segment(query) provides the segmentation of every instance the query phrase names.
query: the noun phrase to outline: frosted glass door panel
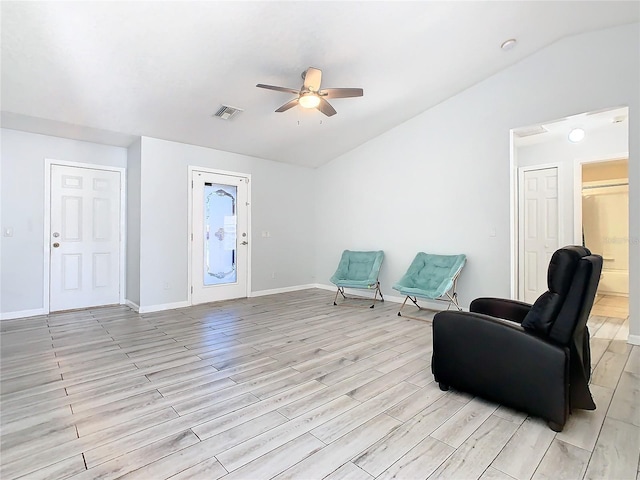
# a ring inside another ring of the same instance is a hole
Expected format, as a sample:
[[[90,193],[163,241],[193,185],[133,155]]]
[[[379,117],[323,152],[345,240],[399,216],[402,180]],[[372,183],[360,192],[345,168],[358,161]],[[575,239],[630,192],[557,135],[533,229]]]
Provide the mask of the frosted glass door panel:
[[[192,175],[192,201],[191,304],[198,304],[247,296],[248,286],[249,233],[248,227],[249,211],[249,181],[248,177],[207,172],[193,170]]]
[[[237,250],[237,218],[236,214],[237,192],[237,186],[229,185],[205,183],[204,190],[204,263],[204,274],[203,283],[208,286],[233,283],[237,282],[236,260]]]

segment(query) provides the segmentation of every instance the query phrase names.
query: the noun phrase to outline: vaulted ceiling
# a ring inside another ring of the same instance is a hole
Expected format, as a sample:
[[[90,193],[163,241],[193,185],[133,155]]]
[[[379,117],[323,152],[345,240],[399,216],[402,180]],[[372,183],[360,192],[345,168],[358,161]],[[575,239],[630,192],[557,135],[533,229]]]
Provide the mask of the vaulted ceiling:
[[[263,1],[255,2],[199,1],[23,2],[1,1],[2,50],[1,99],[3,127],[127,147],[136,136],[150,136],[312,167],[320,166],[565,36],[639,21],[639,2],[447,1],[398,2]],[[257,82],[300,89],[302,73],[309,65],[323,70],[322,87],[360,87],[365,90],[362,98],[331,99],[338,114],[328,118],[319,112],[296,107],[282,114],[273,111],[293,97],[289,94],[255,88]],[[245,110],[227,121],[211,116],[223,103]],[[505,52],[499,46],[509,38],[517,38],[517,47]]]

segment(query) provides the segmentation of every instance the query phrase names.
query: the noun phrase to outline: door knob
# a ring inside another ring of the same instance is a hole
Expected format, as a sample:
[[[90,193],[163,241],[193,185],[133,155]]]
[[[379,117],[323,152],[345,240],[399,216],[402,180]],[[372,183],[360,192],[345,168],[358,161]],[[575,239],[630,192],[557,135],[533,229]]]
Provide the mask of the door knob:
[[[246,245],[249,243],[247,241],[243,241],[242,240],[241,245]]]
[[[56,248],[57,248],[61,245],[57,242],[55,242],[54,244],[53,242],[53,247]]]

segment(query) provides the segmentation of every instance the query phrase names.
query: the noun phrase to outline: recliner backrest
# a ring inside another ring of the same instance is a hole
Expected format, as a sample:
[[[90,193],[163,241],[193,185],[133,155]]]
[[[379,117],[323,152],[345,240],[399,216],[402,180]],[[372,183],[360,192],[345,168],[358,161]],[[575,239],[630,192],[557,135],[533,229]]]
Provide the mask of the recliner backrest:
[[[549,333],[551,339],[562,344],[567,344],[570,340],[585,329],[588,318],[595,299],[603,263],[602,257],[598,255],[587,255],[580,259],[574,275],[574,280],[568,292],[562,307]]]
[[[594,255],[585,247],[577,246],[569,246],[557,250],[552,256],[548,271],[548,291],[542,294],[536,301],[522,323],[523,327],[549,337],[562,344],[567,344],[574,334],[576,328],[580,323],[584,329],[595,296],[602,263],[601,257]]]

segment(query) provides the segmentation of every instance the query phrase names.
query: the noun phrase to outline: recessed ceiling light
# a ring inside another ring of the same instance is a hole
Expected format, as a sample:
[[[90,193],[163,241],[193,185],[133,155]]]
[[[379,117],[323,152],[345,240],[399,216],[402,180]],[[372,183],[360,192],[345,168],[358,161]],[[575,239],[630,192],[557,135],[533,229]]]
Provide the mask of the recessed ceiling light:
[[[581,128],[574,128],[569,132],[568,137],[569,141],[573,143],[577,143],[581,141],[585,138],[585,130]]]
[[[506,51],[510,50],[514,48],[517,42],[517,40],[513,38],[506,40],[501,44],[501,49],[505,51]]]

